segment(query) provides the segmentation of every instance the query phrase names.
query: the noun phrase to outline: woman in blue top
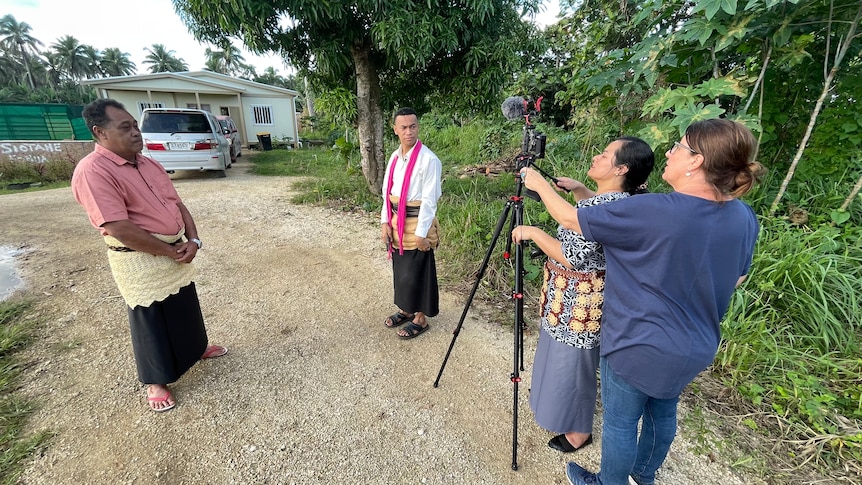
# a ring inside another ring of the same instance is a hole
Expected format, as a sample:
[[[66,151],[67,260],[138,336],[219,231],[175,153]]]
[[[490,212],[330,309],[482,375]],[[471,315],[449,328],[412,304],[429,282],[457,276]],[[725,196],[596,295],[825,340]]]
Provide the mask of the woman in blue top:
[[[531,239],[548,257],[545,267],[540,307],[542,328],[534,360],[530,391],[530,405],[537,423],[542,427],[558,434],[548,442],[548,446],[564,453],[573,452],[591,443],[597,390],[596,376],[599,362],[599,345],[605,269],[605,259],[600,243],[585,240],[583,236],[560,225],[555,238],[537,227],[521,226],[516,229],[521,240]],[[597,184],[594,192],[579,181],[564,177],[557,180],[557,187],[572,192],[579,208],[612,202],[646,191],[644,185],[654,166],[654,154],[649,145],[639,138],[624,137],[610,143],[603,152],[593,157],[587,176]]]
[[[627,485],[630,476],[639,485],[652,485],[675,436],[677,404],[681,390],[712,362],[720,340],[719,326],[734,290],[747,276],[759,228],[753,209],[737,199],[749,191],[765,171],[753,158],[757,142],[749,129],[734,121],[715,119],[691,124],[682,139],[666,152],[667,164],[662,177],[675,191],[665,194],[647,194],[613,203],[573,210],[539,174],[530,169],[522,170],[525,186],[539,193],[550,214],[563,225],[604,246],[607,269],[602,325],[600,369],[603,414],[601,470],[594,475],[571,461],[567,467],[567,477],[572,484]],[[638,437],[638,422],[643,418],[642,429]]]

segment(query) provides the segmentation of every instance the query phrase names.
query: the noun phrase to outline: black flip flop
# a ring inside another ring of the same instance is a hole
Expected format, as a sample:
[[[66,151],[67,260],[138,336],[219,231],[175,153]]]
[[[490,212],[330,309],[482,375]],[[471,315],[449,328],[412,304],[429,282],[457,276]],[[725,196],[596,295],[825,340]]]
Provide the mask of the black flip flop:
[[[427,324],[423,327],[418,325],[414,322],[410,321],[412,322],[406,327],[404,329],[409,335],[398,335],[400,339],[405,339],[403,340],[411,339],[425,332],[431,326]]]
[[[415,316],[415,314],[411,315],[406,315],[400,312],[397,312],[387,318],[387,320],[391,321],[393,325],[387,325],[385,320],[383,325],[390,328],[400,327],[399,326],[407,322],[412,320]]]

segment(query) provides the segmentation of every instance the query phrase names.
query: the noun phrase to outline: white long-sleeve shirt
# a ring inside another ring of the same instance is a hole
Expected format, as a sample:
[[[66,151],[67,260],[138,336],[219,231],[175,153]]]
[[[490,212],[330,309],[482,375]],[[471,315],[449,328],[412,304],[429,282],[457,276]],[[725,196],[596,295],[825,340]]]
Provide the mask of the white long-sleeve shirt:
[[[417,156],[417,160],[412,173],[407,195],[407,201],[422,200],[415,235],[419,237],[426,237],[436,213],[438,199],[442,195],[441,184],[442,167],[439,158],[423,144]],[[406,169],[415,146],[402,156],[400,146],[391,155],[385,171],[385,175],[383,183],[383,206],[381,212],[381,223],[385,223],[389,220],[387,213],[390,209],[389,196],[386,192],[393,158],[395,165],[391,194],[400,197]]]

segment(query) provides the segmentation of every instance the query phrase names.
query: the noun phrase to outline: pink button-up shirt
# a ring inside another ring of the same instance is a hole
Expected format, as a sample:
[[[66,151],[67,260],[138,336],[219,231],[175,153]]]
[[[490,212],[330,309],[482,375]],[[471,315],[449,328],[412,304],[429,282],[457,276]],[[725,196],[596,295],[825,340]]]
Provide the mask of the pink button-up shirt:
[[[109,222],[128,220],[148,232],[167,235],[176,234],[185,226],[178,205],[181,201],[169,176],[158,162],[138,154],[136,158],[136,166],[96,143],[94,151],[81,160],[76,167],[72,179],[72,188],[75,198],[85,209],[92,225],[100,230],[102,235],[108,235],[102,225]]]

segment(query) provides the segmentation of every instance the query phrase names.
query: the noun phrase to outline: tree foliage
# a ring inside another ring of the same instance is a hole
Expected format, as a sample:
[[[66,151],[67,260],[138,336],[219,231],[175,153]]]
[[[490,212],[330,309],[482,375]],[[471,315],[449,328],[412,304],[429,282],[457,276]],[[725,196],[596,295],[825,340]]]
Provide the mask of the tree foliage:
[[[149,65],[149,69],[151,73],[168,72],[180,72],[188,70],[188,64],[181,58],[175,57],[175,51],[167,49],[163,44],[154,44],[149,48],[143,49],[148,53],[143,63]]]
[[[749,125],[761,139],[759,158],[772,172],[787,173],[794,153],[800,155],[799,173],[840,178],[848,191],[862,171],[857,153],[862,130],[861,80],[862,72],[862,38],[854,26],[861,8],[857,0],[705,0],[694,2],[677,0],[617,1],[600,0],[575,4],[570,14],[544,33],[551,46],[539,74],[555,71],[550,79],[558,80],[557,103],[569,108],[569,125],[577,127],[579,123],[603,124],[616,134],[638,134],[660,149],[679,137],[691,122],[721,116],[735,119]],[[790,185],[788,196],[798,203],[807,187]],[[841,44],[847,47],[842,65],[834,66]],[[805,135],[810,125],[813,129],[810,138]]]
[[[205,53],[206,60],[205,69],[223,74],[240,77],[245,77],[254,78],[256,74],[253,67],[245,63],[245,58],[241,55],[241,51],[235,46],[225,42],[220,51],[209,48],[206,48]]]
[[[58,38],[44,50],[39,50],[44,43],[30,35],[31,27],[25,22],[19,22],[11,15],[6,15],[0,21],[0,102],[62,103],[83,104],[95,99],[96,95],[94,88],[80,85],[81,79],[109,76],[120,76],[135,73],[135,64],[129,60],[129,55],[116,48],[110,48],[100,51],[92,46],[80,43],[75,37],[67,35]]]
[[[372,192],[380,191],[385,163],[383,155],[385,113],[397,106],[411,105],[422,113],[434,102],[445,102],[450,110],[489,111],[498,104],[487,102],[499,98],[501,88],[519,68],[519,61],[531,48],[532,32],[519,16],[536,10],[536,0],[463,0],[455,2],[429,2],[418,4],[411,0],[356,0],[344,2],[321,2],[314,0],[290,0],[275,4],[261,0],[236,0],[228,2],[210,2],[203,0],[174,0],[175,5],[183,20],[199,38],[213,43],[232,35],[242,39],[248,47],[257,52],[273,51],[281,53],[309,79],[315,92],[323,93],[340,88],[355,92],[355,121],[359,131],[363,171]]]
[[[130,75],[136,73],[136,64],[129,59],[129,54],[121,52],[118,48],[110,48],[103,50],[99,63],[101,74],[105,76],[112,77]]]
[[[38,53],[38,47],[43,43],[30,34],[31,26],[25,22],[19,22],[10,14],[0,19],[0,45],[4,51],[10,54],[8,57],[4,55],[3,72],[14,73],[18,64],[23,66],[26,74],[26,81],[31,89],[35,89],[35,84],[31,70],[31,60],[33,55]]]

